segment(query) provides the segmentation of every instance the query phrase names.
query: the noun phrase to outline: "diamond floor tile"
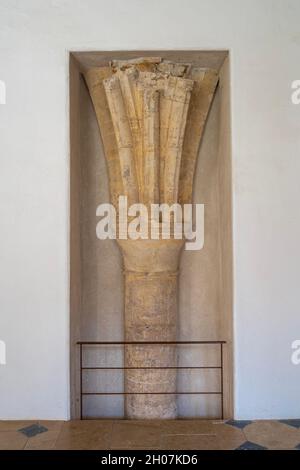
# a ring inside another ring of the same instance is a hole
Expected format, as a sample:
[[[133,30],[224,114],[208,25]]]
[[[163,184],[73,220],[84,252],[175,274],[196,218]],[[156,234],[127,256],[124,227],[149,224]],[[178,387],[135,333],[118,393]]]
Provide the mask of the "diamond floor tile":
[[[18,431],[22,433],[28,437],[33,437],[37,435],[38,434],[48,431],[49,430],[45,427],[38,424],[34,424],[20,429]]]
[[[267,450],[267,448],[263,446],[257,444],[250,441],[245,441],[242,445],[235,449],[238,450]]]
[[[240,429],[242,429],[248,425],[252,423],[252,421],[250,420],[228,420],[230,421],[226,421],[226,424],[236,427]]]
[[[285,420],[279,420],[279,422],[280,422],[287,425],[297,428],[300,428],[300,419],[289,419]]]

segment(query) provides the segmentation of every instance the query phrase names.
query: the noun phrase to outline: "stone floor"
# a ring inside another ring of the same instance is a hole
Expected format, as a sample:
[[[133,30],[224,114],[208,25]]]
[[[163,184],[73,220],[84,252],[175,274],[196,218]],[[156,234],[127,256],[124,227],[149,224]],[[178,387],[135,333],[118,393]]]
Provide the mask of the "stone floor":
[[[84,449],[88,450],[107,449],[143,449],[186,450],[190,449],[201,450],[209,449],[213,450],[232,449],[252,450],[259,449],[300,449],[300,419],[298,420],[267,421],[217,421],[195,420],[157,421],[94,420],[90,421],[0,421],[0,449],[40,449]]]

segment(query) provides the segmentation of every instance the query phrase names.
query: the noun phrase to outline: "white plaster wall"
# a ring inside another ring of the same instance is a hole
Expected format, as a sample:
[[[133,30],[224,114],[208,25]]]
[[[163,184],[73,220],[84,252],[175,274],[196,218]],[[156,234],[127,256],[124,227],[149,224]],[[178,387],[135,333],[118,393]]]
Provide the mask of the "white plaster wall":
[[[300,367],[291,364],[291,342],[300,337],[300,249],[300,218],[298,204],[300,200],[300,107],[290,103],[291,81],[300,78],[300,36],[299,32],[300,4],[298,0],[159,0],[0,0],[0,80],[5,81],[7,90],[6,105],[0,105],[0,217],[1,231],[0,294],[0,338],[7,344],[7,366],[0,365],[0,417],[5,418],[69,418],[69,320],[68,301],[69,279],[68,268],[69,178],[68,132],[68,50],[151,49],[219,49],[231,49],[234,209],[235,355],[235,418],[262,418],[299,417]]]

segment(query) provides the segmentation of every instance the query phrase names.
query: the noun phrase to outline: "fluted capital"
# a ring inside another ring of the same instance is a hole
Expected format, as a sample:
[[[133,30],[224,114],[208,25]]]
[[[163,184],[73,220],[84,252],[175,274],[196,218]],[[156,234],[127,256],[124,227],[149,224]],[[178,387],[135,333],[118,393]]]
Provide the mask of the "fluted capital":
[[[142,203],[148,206],[153,203],[191,203],[195,168],[201,137],[218,79],[217,73],[213,70],[194,67],[189,64],[175,63],[155,57],[113,62],[108,67],[91,68],[86,72],[85,77],[96,112],[108,165],[111,199],[116,208],[119,195],[128,196],[128,204]]]

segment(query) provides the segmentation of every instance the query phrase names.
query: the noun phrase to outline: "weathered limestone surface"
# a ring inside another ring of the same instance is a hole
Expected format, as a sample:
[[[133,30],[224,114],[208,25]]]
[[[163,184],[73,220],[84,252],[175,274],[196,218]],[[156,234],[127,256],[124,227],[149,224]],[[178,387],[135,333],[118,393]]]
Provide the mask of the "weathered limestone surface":
[[[128,196],[128,204],[142,203],[149,207],[152,203],[182,204],[192,202],[192,191],[194,174],[200,142],[218,78],[215,70],[194,68],[187,64],[179,64],[166,61],[158,57],[121,61],[113,61],[109,67],[91,68],[86,72],[85,76],[98,120],[108,166],[111,200],[117,210],[119,196]],[[117,240],[123,254],[125,273],[125,340],[130,341],[176,341],[177,297],[177,277],[180,254],[184,241],[173,239],[167,240],[121,240]],[[126,345],[124,366],[128,367],[125,374],[126,412],[127,418],[176,418],[176,394],[159,395],[151,392],[176,392],[176,358],[176,351],[174,345]],[[145,367],[136,371],[135,367]],[[165,366],[171,369],[158,369]]]
[[[118,240],[124,255],[125,273],[125,340],[130,341],[176,341],[177,297],[177,278],[179,255],[182,245],[182,240],[166,240],[162,241],[152,240]],[[176,392],[176,369],[149,369],[135,370],[126,370],[125,386],[126,392]],[[126,400],[126,413],[129,418],[174,418],[176,414],[176,400],[174,395],[127,395]],[[176,350],[174,346],[158,345],[132,345],[126,347],[125,361],[127,367],[171,367],[176,365]]]

